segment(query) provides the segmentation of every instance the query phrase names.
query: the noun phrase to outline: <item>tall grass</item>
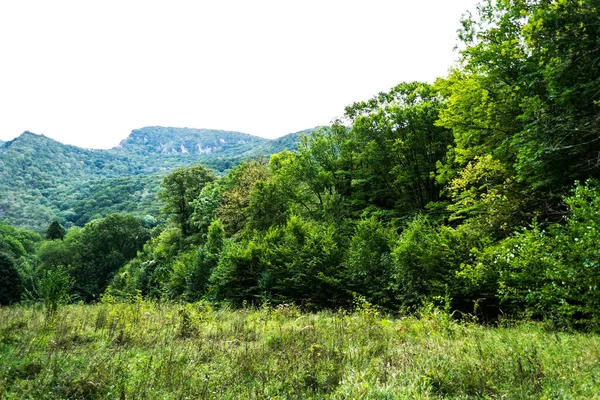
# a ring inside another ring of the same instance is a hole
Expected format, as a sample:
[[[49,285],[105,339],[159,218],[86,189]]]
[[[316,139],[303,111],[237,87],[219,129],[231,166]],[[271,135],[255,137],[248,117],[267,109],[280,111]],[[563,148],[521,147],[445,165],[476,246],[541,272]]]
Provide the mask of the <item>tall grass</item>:
[[[594,335],[547,331],[543,326],[531,324],[499,328],[491,328],[453,321],[443,312],[431,308],[420,317],[387,318],[368,306],[351,313],[342,311],[306,314],[291,306],[242,310],[215,309],[207,303],[180,305],[152,303],[139,299],[132,303],[73,305],[61,308],[50,318],[39,308],[14,307],[0,308],[0,398],[13,399],[111,399],[141,399],[252,398],[297,399],[301,398],[368,399],[422,398],[591,399],[600,397],[600,338]]]

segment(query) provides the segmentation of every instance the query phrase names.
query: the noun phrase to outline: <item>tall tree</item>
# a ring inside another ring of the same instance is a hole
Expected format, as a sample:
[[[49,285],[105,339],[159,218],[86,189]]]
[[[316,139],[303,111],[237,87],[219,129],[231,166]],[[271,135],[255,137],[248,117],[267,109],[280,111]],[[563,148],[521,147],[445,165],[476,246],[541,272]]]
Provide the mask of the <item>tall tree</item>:
[[[149,233],[142,225],[141,220],[129,215],[114,214],[101,219],[92,221],[80,230],[70,230],[65,239],[72,253],[70,271],[75,280],[75,291],[85,300],[92,300],[98,297],[105,289],[113,277],[114,273],[127,262],[135,257],[149,238]]]
[[[53,221],[49,226],[47,230],[46,231],[46,239],[51,240],[62,240],[64,237],[66,232],[64,228],[62,227],[58,221]]]
[[[248,218],[248,208],[250,204],[250,194],[258,182],[265,181],[270,178],[270,169],[269,171],[267,159],[259,159],[245,161],[237,167],[233,169],[230,173],[221,183],[224,189],[220,195],[219,207],[217,211],[218,216],[222,223],[225,231],[228,235],[233,235],[240,232],[245,228]]]
[[[452,130],[456,141],[453,160],[458,166],[455,172],[470,164],[474,165],[491,155],[495,162],[500,162],[506,174],[503,185],[508,202],[523,211],[522,222],[537,214],[550,219],[562,219],[567,208],[561,207],[562,197],[577,179],[583,181],[600,173],[600,137],[598,133],[600,121],[600,26],[598,22],[599,6],[596,0],[567,1],[563,0],[489,0],[480,2],[477,16],[464,18],[460,36],[464,44],[460,69],[437,85],[448,99],[446,109],[442,112],[440,124]]]
[[[184,237],[189,236],[197,232],[197,229],[191,218],[194,211],[194,207],[193,203],[199,196],[204,186],[208,183],[216,180],[216,176],[213,171],[201,165],[198,165],[187,168],[180,168],[175,170],[165,177],[161,185],[163,189],[158,195],[164,202],[164,211],[171,216],[174,221],[178,224]]]
[[[425,83],[413,82],[400,84],[386,93],[382,93],[367,101],[356,103],[346,108],[346,116],[353,123],[350,132],[351,139],[354,143],[354,160],[357,176],[353,181],[365,192],[371,205],[384,210],[394,210],[401,215],[424,210],[429,203],[442,200],[440,188],[435,179],[438,162],[445,160],[447,148],[453,141],[451,130],[436,124],[443,104],[441,97],[433,86]]]

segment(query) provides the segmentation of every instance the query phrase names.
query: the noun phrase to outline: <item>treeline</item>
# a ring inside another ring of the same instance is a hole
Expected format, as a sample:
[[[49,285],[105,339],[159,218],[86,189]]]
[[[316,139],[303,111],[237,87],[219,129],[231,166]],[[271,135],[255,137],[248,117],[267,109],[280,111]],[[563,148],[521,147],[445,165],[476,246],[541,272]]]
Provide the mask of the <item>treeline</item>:
[[[600,80],[600,30],[597,1],[543,1],[509,0],[480,4],[478,16],[464,18],[460,37],[463,42],[459,66],[434,84],[403,83],[368,100],[348,106],[342,119],[303,138],[296,152],[283,152],[266,159],[246,161],[221,179],[202,165],[176,170],[163,179],[161,193],[167,222],[152,231],[150,240],[143,244],[148,232],[139,222],[123,236],[140,238],[119,249],[109,233],[98,250],[92,234],[101,222],[95,221],[80,230],[69,231],[62,241],[47,242],[36,251],[44,269],[66,264],[75,280],[74,291],[87,301],[104,293],[124,299],[136,295],[186,301],[205,299],[234,305],[294,303],[310,309],[346,307],[358,297],[390,311],[410,312],[430,302],[489,321],[502,315],[521,318],[549,319],[560,325],[594,329],[600,317],[600,212],[599,166]],[[76,255],[52,263],[46,260],[52,248]],[[122,222],[116,221],[107,232],[120,232]]]
[[[56,221],[49,225],[45,238],[37,233],[0,224],[0,267],[3,279],[0,285],[0,304],[4,305],[23,300],[42,300],[56,303],[73,300],[94,301],[103,293],[118,268],[134,257],[151,236],[149,230],[143,227],[141,220],[129,215],[114,214],[92,221],[82,228],[72,227],[67,233]]]

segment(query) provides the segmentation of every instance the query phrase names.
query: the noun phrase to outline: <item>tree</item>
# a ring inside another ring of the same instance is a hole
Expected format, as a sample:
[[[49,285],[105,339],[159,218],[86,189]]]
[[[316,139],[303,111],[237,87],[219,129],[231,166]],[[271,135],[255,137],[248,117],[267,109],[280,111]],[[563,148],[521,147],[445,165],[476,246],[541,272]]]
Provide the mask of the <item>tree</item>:
[[[54,268],[45,270],[39,280],[37,287],[37,293],[38,297],[44,304],[48,316],[51,316],[55,314],[59,306],[68,303],[71,299],[71,291],[75,283],[73,279],[69,274],[67,268],[61,265]]]
[[[436,124],[443,104],[441,97],[433,86],[425,83],[413,82],[399,84],[387,93],[382,93],[370,100],[356,103],[346,108],[346,116],[352,123],[350,138],[354,145],[353,158],[356,171],[354,180],[355,192],[360,191],[368,201],[369,206],[384,210],[393,210],[401,216],[424,210],[429,203],[441,201],[441,188],[436,181],[437,164],[445,160],[447,149],[452,142],[452,131]]]
[[[350,242],[345,261],[348,277],[347,286],[362,296],[371,303],[387,307],[391,309],[394,305],[393,267],[391,254],[395,239],[395,235],[375,218],[371,218],[359,221],[356,225],[354,234]]]
[[[164,178],[161,185],[163,190],[159,192],[159,196],[164,202],[164,206],[163,211],[170,215],[174,221],[179,226],[184,237],[197,233],[197,229],[191,218],[194,211],[193,203],[199,196],[202,190],[206,184],[217,179],[213,171],[201,165],[198,165],[187,168],[180,168],[175,170]]]
[[[461,55],[461,68],[436,85],[447,100],[439,124],[453,130],[456,146],[452,153],[455,173],[478,158],[491,155],[502,167],[512,184],[504,186],[511,193],[520,193],[521,202],[508,201],[523,211],[520,224],[529,222],[535,214],[546,220],[561,220],[567,209],[561,205],[562,197],[576,180],[583,181],[600,173],[600,142],[598,132],[600,121],[600,64],[598,60],[600,29],[597,19],[599,5],[594,1],[497,0],[482,2],[478,8],[478,15],[465,17],[460,35],[464,45]]]
[[[88,301],[96,298],[105,290],[116,271],[136,256],[150,237],[148,232],[142,225],[140,220],[130,215],[114,214],[101,219],[92,221],[80,230],[71,231],[66,235],[65,240],[71,246],[73,257],[70,271],[76,282],[74,289],[83,299]]]
[[[59,221],[53,221],[49,226],[46,232],[46,239],[51,240],[62,240],[64,237],[66,232],[64,228],[57,222]]]
[[[51,269],[63,265],[65,266],[72,265],[75,258],[75,250],[72,245],[72,240],[67,241],[61,240],[52,240],[50,241],[44,241],[39,248],[36,254],[38,258],[42,263],[44,269]],[[72,234],[69,238],[70,239],[74,238]]]
[[[293,215],[288,218],[286,225],[270,229],[266,232],[256,231],[252,237],[239,242],[229,242],[223,249],[218,264],[212,271],[209,281],[209,295],[219,300],[228,300],[239,306],[245,301],[249,303],[258,303],[266,301],[274,303],[288,303],[292,302],[312,308],[332,308],[348,304],[349,294],[344,290],[342,262],[343,248],[334,225],[307,221]]]
[[[249,160],[244,162],[230,172],[228,176],[221,182],[225,189],[221,192],[219,206],[217,214],[221,222],[226,233],[230,236],[242,231],[245,227],[247,222],[247,210],[250,204],[250,194],[255,186],[258,182],[268,180],[270,173],[266,159],[257,159],[255,160]]]
[[[8,255],[4,253],[0,253],[0,275],[3,279],[0,279],[0,305],[5,306],[19,301],[22,291],[22,281],[15,264],[14,260]]]

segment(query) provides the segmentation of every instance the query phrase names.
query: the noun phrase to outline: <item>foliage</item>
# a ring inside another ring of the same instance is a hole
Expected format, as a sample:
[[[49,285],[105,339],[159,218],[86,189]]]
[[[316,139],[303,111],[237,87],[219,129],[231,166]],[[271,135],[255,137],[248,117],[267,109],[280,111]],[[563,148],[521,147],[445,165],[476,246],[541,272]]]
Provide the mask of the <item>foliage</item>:
[[[225,232],[222,224],[219,219],[214,219],[208,229],[207,240],[205,245],[199,248],[196,254],[195,268],[191,272],[187,281],[186,290],[186,298],[193,300],[197,300],[207,292],[210,276],[218,264],[223,249],[225,244]]]
[[[59,309],[53,323],[49,324],[40,309],[20,307],[0,308],[0,392],[4,398],[165,398],[304,398],[308,399],[389,398],[439,399],[494,398],[536,399],[545,398],[594,398],[600,390],[598,382],[600,341],[597,335],[549,331],[536,323],[494,328],[453,321],[444,312],[434,309],[424,310],[422,317],[395,318],[375,313],[368,307],[349,312],[300,313],[294,305],[283,305],[275,308],[215,309],[204,301],[184,306],[150,302],[137,298],[129,303],[112,303],[109,299],[96,305],[70,305]]]
[[[309,308],[335,307],[346,304],[348,295],[344,290],[341,281],[343,274],[340,267],[342,254],[335,228],[329,224],[325,225],[307,221],[292,214],[284,227],[273,228],[263,234],[254,236],[251,240],[234,243],[230,242],[224,248],[219,262],[210,277],[209,294],[218,300],[228,300],[239,306],[245,302],[249,304],[259,304],[264,302],[279,303],[295,302]]]
[[[109,214],[126,213],[142,218],[148,219],[150,228],[156,225],[155,219],[159,218],[160,210],[160,203],[157,195],[163,178],[162,174],[89,180],[69,186],[64,190],[60,190],[52,194],[56,199],[55,203],[61,210],[60,214],[67,225],[83,226],[91,220],[100,218]]]
[[[0,199],[0,220],[13,225],[43,232],[54,219],[67,228],[73,225],[82,226],[92,220],[114,213],[132,213],[140,217],[148,215],[158,218],[160,207],[156,195],[159,183],[164,174],[178,167],[189,166],[200,162],[209,167],[221,172],[227,171],[248,157],[266,155],[285,149],[295,149],[298,133],[274,141],[236,132],[179,128],[148,127],[136,130],[117,147],[109,150],[88,150],[62,144],[44,136],[27,132],[0,147],[0,192],[4,194]]]
[[[446,253],[450,250],[444,247],[440,237],[433,226],[423,216],[418,216],[410,222],[403,232],[392,253],[394,265],[394,283],[396,287],[396,293],[403,308],[416,310],[427,300],[445,295],[453,277],[452,265],[448,265]]]
[[[2,260],[2,267],[4,271],[0,274],[3,288],[0,291],[3,292],[1,304],[8,302],[18,301],[23,291],[31,290],[35,277],[35,269],[37,265],[37,260],[35,256],[36,251],[43,239],[40,234],[0,223],[0,252]]]
[[[435,179],[437,163],[444,162],[447,148],[452,142],[452,131],[436,124],[442,105],[442,99],[433,86],[418,82],[399,84],[387,93],[381,93],[369,101],[356,103],[346,108],[346,115],[352,122],[350,133],[353,150],[353,162],[357,164],[354,180],[359,184],[358,189],[366,194],[370,204],[386,209],[398,209],[400,213],[405,214],[413,210],[424,210],[428,203],[441,201],[440,188]]]
[[[163,179],[161,186],[164,189],[158,194],[164,203],[163,211],[168,214],[179,227],[184,236],[190,236],[197,233],[195,225],[192,220],[193,209],[193,201],[197,199],[206,184],[216,180],[216,175],[209,169],[201,165],[197,165],[189,168],[179,168],[172,172]]]
[[[453,130],[456,143],[453,161],[461,168],[478,156],[490,155],[502,164],[512,182],[507,187],[509,193],[520,193],[520,206],[524,212],[519,224],[526,224],[535,214],[555,221],[565,214],[560,205],[561,198],[576,180],[583,181],[598,174],[597,156],[599,143],[597,139],[599,79],[597,57],[599,27],[596,22],[597,6],[594,1],[536,1],[509,0],[481,2],[478,15],[465,18],[460,36],[464,44],[462,52],[462,67],[439,84],[441,91],[448,99],[448,108],[441,112],[440,124]]]
[[[39,233],[20,228],[13,227],[4,223],[0,223],[0,251],[7,253],[16,259],[35,252],[36,249],[43,239]]]
[[[112,279],[114,273],[131,259],[135,257],[144,244],[149,238],[149,234],[138,219],[128,215],[114,214],[101,219],[92,221],[82,228],[73,228],[69,230],[63,241],[48,241],[41,245],[37,254],[42,263],[41,272],[43,274],[60,266],[66,266],[75,281],[73,292],[83,300],[90,301],[99,297]]]
[[[47,316],[55,316],[59,306],[69,303],[71,299],[71,291],[75,283],[74,279],[69,274],[68,269],[60,265],[57,267],[43,271],[37,283],[37,289],[35,294],[39,300],[41,300],[46,310]]]
[[[245,227],[250,199],[249,195],[256,184],[269,178],[269,171],[265,159],[259,159],[246,161],[231,171],[223,180],[221,184],[224,188],[220,194],[219,205],[217,214],[222,223],[225,230],[230,236],[242,231]]]
[[[10,256],[4,253],[0,252],[0,275],[2,278],[0,281],[0,306],[5,306],[19,301],[23,290],[23,283],[20,275],[19,274],[14,261]]]
[[[395,234],[375,218],[372,217],[358,222],[355,228],[355,232],[350,242],[345,261],[348,277],[347,285],[354,291],[362,295],[368,302],[386,307],[390,309],[395,309],[394,267],[392,261],[391,253],[397,239]]]
[[[61,240],[63,239],[66,233],[65,229],[57,222],[59,221],[53,221],[49,226],[47,230],[46,231],[46,236],[45,234],[46,239],[51,240],[57,240],[55,239]]]
[[[599,256],[596,243],[600,240],[600,219],[597,211],[600,206],[600,194],[596,182],[589,182],[584,185],[577,185],[572,195],[565,199],[571,210],[571,215],[565,225],[552,225],[546,230],[536,224],[502,241],[488,251],[489,255],[481,262],[488,263],[487,268],[493,268],[498,272],[499,293],[502,304],[510,314],[522,313],[531,318],[547,318],[563,325],[595,329],[600,318],[598,311],[600,300],[597,289]]]
[[[107,292],[118,297],[130,298],[135,296],[139,293],[145,296],[158,298],[165,295],[166,290],[165,286],[173,269],[173,265],[178,261],[178,256],[184,246],[181,231],[174,227],[168,227],[144,245],[142,251],[138,253],[137,257],[129,261],[116,272]]]

